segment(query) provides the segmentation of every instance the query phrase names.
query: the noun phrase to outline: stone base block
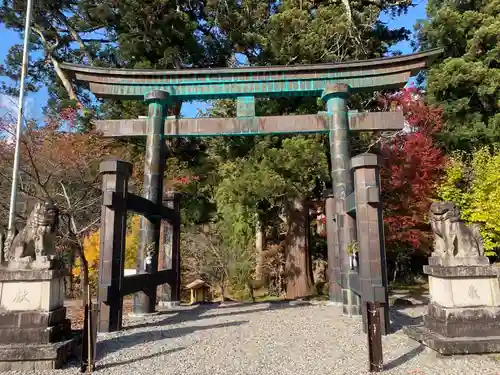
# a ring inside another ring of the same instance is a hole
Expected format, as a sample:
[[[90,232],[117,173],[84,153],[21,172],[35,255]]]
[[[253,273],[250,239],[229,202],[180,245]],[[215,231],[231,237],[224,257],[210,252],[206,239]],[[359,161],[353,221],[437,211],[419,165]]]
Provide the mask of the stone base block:
[[[500,307],[481,307],[459,308],[447,308],[431,302],[428,307],[428,311],[426,316],[424,316],[424,326],[431,331],[449,338],[460,337],[479,337],[500,336]]]
[[[75,352],[78,341],[76,337],[65,341],[51,344],[37,345],[0,345],[0,371],[13,371],[17,370],[28,371],[34,371],[60,369]]]
[[[15,328],[9,327],[0,327],[0,344],[7,344],[11,343],[24,344],[42,344],[60,342],[71,336],[71,324],[69,320],[66,320],[62,323],[48,327]]]
[[[358,316],[362,314],[361,307],[361,300],[360,296],[355,293],[351,290],[347,289],[342,289],[342,300],[343,314],[350,316]]]
[[[428,266],[424,266],[424,272],[429,275],[430,301],[423,325],[405,328],[406,333],[412,338],[422,343],[444,355],[493,353],[500,352],[500,296],[499,273],[500,269],[484,264],[483,257],[471,258],[466,262],[467,258],[451,259],[431,259]],[[448,265],[456,261],[458,265]],[[439,261],[447,266],[438,265]],[[467,262],[476,264],[462,265]]]
[[[158,301],[158,306],[161,307],[169,309],[171,308],[175,308],[180,306],[180,301],[160,301],[162,300]]]
[[[71,325],[70,321],[66,319],[66,308],[62,307],[51,311],[0,311],[0,344],[48,344],[66,340],[71,337]]]
[[[72,335],[70,321],[66,319],[66,310],[64,306],[64,277],[68,274],[67,270],[60,269],[50,270],[31,269],[27,270],[16,270],[0,268],[0,371],[13,370],[40,370],[60,368],[74,351],[78,339]]]
[[[44,326],[45,327],[54,326],[64,321],[66,317],[66,307],[61,307],[51,311],[0,311],[0,329],[3,327],[23,327],[27,328]]]
[[[500,336],[478,337],[459,337],[451,338],[443,336],[431,331],[423,325],[404,327],[404,332],[411,338],[421,343],[443,355],[477,354],[496,353],[500,353]]]
[[[500,268],[492,266],[455,266],[451,267],[437,266],[424,266],[424,272],[429,275],[429,287],[431,300],[441,306],[452,308],[462,307],[467,308],[477,306],[496,306],[500,307]]]
[[[59,308],[63,306],[64,298],[64,278],[68,272],[64,270],[16,270],[0,269],[0,309],[11,311],[51,311]]]
[[[489,259],[486,257],[481,257],[477,256],[473,257],[459,257],[449,256],[445,257],[433,256],[428,259],[429,266],[442,266],[446,267],[461,266],[486,266],[490,265]]]

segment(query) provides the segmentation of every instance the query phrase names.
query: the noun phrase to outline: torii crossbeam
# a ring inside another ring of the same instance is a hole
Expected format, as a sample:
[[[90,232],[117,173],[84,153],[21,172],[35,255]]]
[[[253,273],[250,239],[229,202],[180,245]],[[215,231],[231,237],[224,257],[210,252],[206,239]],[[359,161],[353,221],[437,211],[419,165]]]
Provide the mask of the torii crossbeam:
[[[92,92],[98,97],[104,98],[142,100],[146,94],[154,90],[166,91],[170,97],[182,101],[242,97],[321,96],[326,87],[338,83],[349,85],[352,92],[369,91],[402,87],[407,83],[410,77],[416,74],[439,55],[441,50],[435,49],[415,54],[349,62],[291,66],[275,66],[231,68],[164,70],[150,69],[120,69],[84,66],[64,63],[60,67],[78,81],[87,83]]]
[[[300,133],[326,133],[330,131],[327,114],[320,114],[316,115],[274,116],[247,118],[200,118],[178,119],[167,119],[165,123],[165,135],[173,137],[225,136],[241,136],[246,135]],[[349,130],[356,131],[399,130],[404,127],[404,120],[402,112],[349,112]],[[97,129],[106,137],[141,136],[147,136],[147,118],[129,120],[102,120],[96,121]]]

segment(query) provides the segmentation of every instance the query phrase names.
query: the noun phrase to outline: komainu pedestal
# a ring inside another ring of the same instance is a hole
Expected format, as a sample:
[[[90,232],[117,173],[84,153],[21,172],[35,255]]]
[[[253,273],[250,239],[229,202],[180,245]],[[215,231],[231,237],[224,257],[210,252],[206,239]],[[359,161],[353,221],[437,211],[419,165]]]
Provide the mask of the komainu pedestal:
[[[435,235],[434,254],[429,259],[429,265],[423,268],[429,279],[430,302],[422,325],[404,328],[408,335],[444,355],[494,353],[500,351],[500,268],[489,264],[489,259],[483,256],[481,237],[476,228],[465,225],[459,218],[458,210],[451,203],[434,203],[430,213],[431,224]]]
[[[25,227],[16,235],[11,231],[4,244],[0,241],[0,370],[36,370],[60,368],[72,351],[75,342],[72,338],[70,321],[66,319],[66,310],[64,306],[64,279],[68,274],[68,270],[63,269],[56,255],[55,241],[58,222],[58,209],[51,199],[36,203],[27,220]]]
[[[64,270],[16,270],[0,268],[0,371],[15,370],[31,370],[54,369],[60,368],[72,351],[74,344],[72,337],[70,321],[66,319],[66,310],[63,305],[64,299],[64,278],[68,272]]]

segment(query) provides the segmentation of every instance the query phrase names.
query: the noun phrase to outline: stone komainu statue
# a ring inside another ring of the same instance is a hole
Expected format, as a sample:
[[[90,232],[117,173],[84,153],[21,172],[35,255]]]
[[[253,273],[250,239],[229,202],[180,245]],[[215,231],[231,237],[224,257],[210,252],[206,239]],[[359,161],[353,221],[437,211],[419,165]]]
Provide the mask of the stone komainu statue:
[[[55,255],[55,242],[58,223],[59,212],[55,204],[50,200],[42,202],[38,202],[29,216],[25,226],[15,237],[7,236],[3,250],[3,257],[9,268],[15,268],[19,269],[28,268],[50,268]]]
[[[433,202],[430,208],[429,217],[431,227],[434,233],[434,251],[432,255],[442,257],[448,256],[457,257],[472,257],[483,256],[484,252],[483,245],[483,240],[479,230],[479,226],[474,224],[470,226],[463,222],[460,218],[460,212],[454,203],[448,202]]]

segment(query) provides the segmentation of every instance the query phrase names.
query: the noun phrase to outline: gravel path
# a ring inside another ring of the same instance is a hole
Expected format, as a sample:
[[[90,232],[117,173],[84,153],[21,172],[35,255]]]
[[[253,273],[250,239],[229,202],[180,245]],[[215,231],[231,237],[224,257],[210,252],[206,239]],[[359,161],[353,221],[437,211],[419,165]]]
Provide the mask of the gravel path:
[[[219,308],[213,306],[181,307],[178,312],[170,312],[139,319],[127,318],[127,328],[119,333],[99,335],[99,358],[97,374],[143,375],[237,375],[241,374],[264,375],[336,375],[367,374],[367,358],[366,337],[361,331],[361,320],[342,316],[339,308],[323,304],[291,306],[287,303],[263,303]],[[386,374],[443,375],[461,374],[500,375],[500,362],[492,356],[475,356],[440,358],[433,352],[406,337],[401,330],[383,339]],[[64,370],[47,372],[37,372],[38,375],[55,375],[78,374],[78,368],[71,367]],[[399,326],[419,318],[404,317],[397,313]],[[412,311],[415,316],[422,311],[412,308],[405,312]],[[22,375],[31,375],[25,371]]]

